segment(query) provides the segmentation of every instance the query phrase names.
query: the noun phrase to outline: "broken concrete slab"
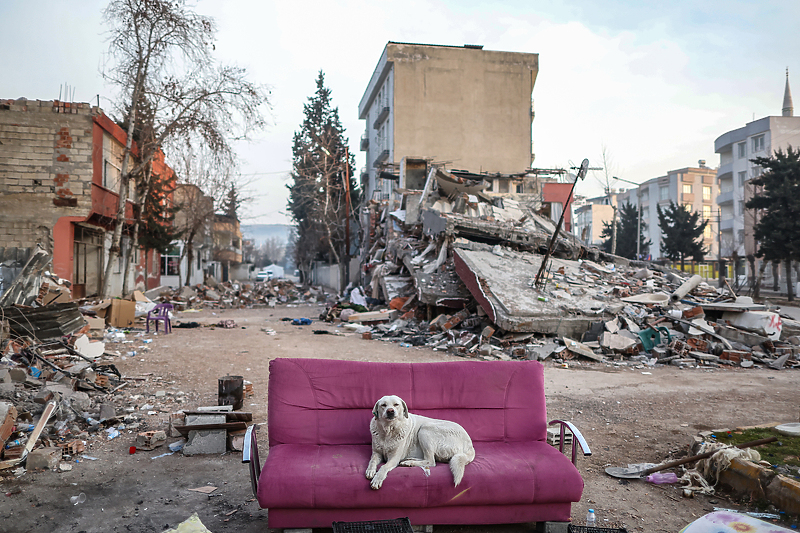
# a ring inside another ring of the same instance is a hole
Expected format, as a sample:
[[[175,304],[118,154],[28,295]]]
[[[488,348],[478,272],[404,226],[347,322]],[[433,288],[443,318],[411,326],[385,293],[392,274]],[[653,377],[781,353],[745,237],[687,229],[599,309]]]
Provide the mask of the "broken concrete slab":
[[[606,349],[619,353],[628,353],[637,346],[639,340],[635,340],[625,335],[608,332],[604,332],[599,339],[600,346]]]
[[[575,355],[582,356],[597,361],[604,361],[605,358],[601,355],[596,354],[585,345],[572,339],[564,337],[562,339],[568,351]]]
[[[724,312],[721,318],[726,321],[732,326],[748,332],[767,337],[771,340],[779,340],[782,332],[782,319],[778,313],[766,311],[746,311],[742,312]]]
[[[555,303],[539,301],[540,294],[528,285],[528,280],[535,276],[541,256],[512,252],[507,253],[502,259],[489,251],[460,249],[456,248],[454,254],[456,271],[473,296],[492,322],[504,330],[512,332],[529,332],[549,334],[580,338],[594,320],[590,317],[570,316]],[[587,300],[586,309],[590,308],[593,303]]]
[[[207,454],[221,454],[226,452],[227,448],[227,432],[224,428],[214,430],[204,430],[200,431],[194,430],[189,431],[187,441],[182,450],[184,455]]]

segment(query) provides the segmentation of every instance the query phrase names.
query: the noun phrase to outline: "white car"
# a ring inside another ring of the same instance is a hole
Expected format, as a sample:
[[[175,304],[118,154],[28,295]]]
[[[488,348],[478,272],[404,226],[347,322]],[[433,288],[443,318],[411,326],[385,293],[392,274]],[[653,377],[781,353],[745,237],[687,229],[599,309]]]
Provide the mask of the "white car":
[[[256,281],[265,281],[271,279],[271,272],[265,270],[263,271],[259,271],[256,276]]]

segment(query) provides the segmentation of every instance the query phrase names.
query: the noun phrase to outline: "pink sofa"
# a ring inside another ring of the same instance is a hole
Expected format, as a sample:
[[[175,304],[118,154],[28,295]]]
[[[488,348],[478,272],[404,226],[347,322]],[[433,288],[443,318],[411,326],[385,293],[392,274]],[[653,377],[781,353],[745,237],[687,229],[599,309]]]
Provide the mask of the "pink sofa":
[[[571,503],[579,501],[583,488],[583,480],[574,464],[576,441],[586,456],[591,452],[577,429],[567,422],[554,421],[570,428],[574,435],[572,461],[546,442],[547,425],[542,364],[533,361],[493,362],[463,361],[439,363],[380,363],[309,359],[278,359],[270,362],[268,420],[269,453],[261,469],[253,426],[248,431],[242,462],[250,462],[251,482],[260,506],[269,509],[269,528],[331,527],[331,523],[389,519],[407,516],[413,525],[548,522],[569,522]],[[461,484],[455,489],[448,466],[439,463],[427,477],[419,467],[399,467],[390,472],[380,491],[371,490],[365,473],[371,452],[369,424],[374,403],[387,393],[401,396],[413,413],[456,421],[472,436],[477,458],[468,466]]]

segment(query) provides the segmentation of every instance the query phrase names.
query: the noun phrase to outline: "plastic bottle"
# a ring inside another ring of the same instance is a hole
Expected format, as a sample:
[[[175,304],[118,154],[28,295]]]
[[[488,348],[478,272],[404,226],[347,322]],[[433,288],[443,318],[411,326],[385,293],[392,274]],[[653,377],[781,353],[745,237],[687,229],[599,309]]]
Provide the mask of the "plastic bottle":
[[[650,475],[645,479],[649,482],[656,484],[670,484],[678,482],[678,478],[676,474],[672,472],[656,472]]]
[[[589,527],[595,527],[596,525],[596,519],[595,512],[593,509],[589,509],[587,513],[586,520],[586,526]]]

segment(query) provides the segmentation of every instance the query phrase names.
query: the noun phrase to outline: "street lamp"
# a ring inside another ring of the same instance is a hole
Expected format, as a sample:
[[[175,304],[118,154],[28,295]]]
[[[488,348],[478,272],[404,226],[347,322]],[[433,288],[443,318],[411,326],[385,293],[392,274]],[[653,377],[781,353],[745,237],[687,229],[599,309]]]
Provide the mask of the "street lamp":
[[[627,180],[616,177],[611,177],[613,179],[627,183],[637,186],[637,207],[638,205],[637,214],[637,235],[636,258],[637,260],[641,260],[640,248],[641,244],[641,184],[640,184]]]

